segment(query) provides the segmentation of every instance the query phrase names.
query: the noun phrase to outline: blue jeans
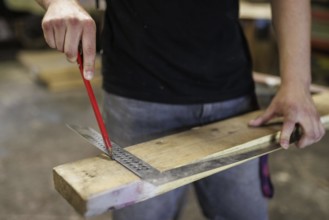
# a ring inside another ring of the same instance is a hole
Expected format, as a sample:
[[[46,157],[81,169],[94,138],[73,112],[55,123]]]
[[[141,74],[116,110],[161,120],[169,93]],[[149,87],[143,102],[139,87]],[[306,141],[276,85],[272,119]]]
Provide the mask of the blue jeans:
[[[148,102],[132,99],[122,97],[111,94],[105,94],[104,110],[107,127],[111,139],[123,147],[128,146],[197,126],[220,120],[256,109],[255,98],[251,95],[217,103],[184,105],[176,105]],[[219,220],[264,220],[268,219],[267,208],[267,200],[263,197],[261,189],[259,173],[259,161],[256,159],[200,180],[193,183],[203,213],[208,219]],[[113,216],[115,220],[166,220],[177,219],[184,202],[187,186],[184,186],[177,189],[156,197],[113,212]]]

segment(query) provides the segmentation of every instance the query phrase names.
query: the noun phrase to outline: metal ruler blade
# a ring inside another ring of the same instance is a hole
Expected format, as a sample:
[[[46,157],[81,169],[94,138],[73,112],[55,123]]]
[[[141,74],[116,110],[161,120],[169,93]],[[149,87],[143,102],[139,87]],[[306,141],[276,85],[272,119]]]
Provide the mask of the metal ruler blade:
[[[275,151],[282,148],[273,139],[273,143],[262,146],[259,146],[237,154],[232,154],[201,161],[161,172],[144,161],[124,149],[115,143],[112,142],[113,152],[113,159],[115,160],[124,166],[129,170],[134,173],[142,179],[155,185],[159,185],[200,173],[219,168],[226,166],[226,169],[230,165],[234,166],[252,159]],[[103,152],[108,155],[108,152],[103,142],[102,136],[98,132],[91,128],[86,128],[73,125],[67,125],[67,126]]]
[[[160,185],[180,179],[187,177],[190,177],[194,175],[223,167],[226,169],[230,168],[230,165],[235,166],[266,154],[269,154],[282,148],[276,143],[267,146],[255,149],[241,153],[228,155],[201,161],[176,168],[170,170],[166,170],[156,177],[152,177],[145,180],[155,185]]]
[[[112,141],[112,149],[113,159],[121,164],[141,178],[143,179],[148,178],[152,178],[159,175],[160,171],[151,166],[150,165],[134,155],[130,153],[120,146]],[[87,128],[74,125],[67,125],[68,127],[81,136],[94,146],[109,156],[106,148],[104,144],[103,139],[100,133],[91,128],[87,127]]]

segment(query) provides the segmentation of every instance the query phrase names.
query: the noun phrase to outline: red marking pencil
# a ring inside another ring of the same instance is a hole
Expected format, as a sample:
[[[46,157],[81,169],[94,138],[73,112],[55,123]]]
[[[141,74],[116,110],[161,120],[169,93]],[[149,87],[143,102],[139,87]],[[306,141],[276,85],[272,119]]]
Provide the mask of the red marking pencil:
[[[82,53],[78,52],[77,58],[77,62],[79,65],[80,72],[86,89],[96,118],[102,137],[106,148],[108,151],[109,156],[113,159],[112,148],[111,142],[108,135],[104,122],[97,103],[90,81],[85,79],[83,73],[83,60]]]

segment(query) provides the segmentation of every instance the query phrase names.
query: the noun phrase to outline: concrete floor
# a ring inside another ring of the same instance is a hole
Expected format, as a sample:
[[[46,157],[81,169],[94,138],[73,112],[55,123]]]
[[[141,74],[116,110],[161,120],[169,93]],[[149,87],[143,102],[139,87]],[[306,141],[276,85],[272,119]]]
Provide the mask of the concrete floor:
[[[97,128],[94,117],[84,90],[58,93],[51,93],[34,83],[28,76],[25,69],[16,61],[0,62],[0,220],[77,220],[82,219],[54,189],[52,181],[52,168],[61,164],[96,155],[100,152],[65,127],[65,123],[69,123],[93,127]],[[277,152],[271,156],[271,167],[273,180],[276,187],[276,193],[274,199],[270,201],[270,219],[275,220],[329,220],[329,174],[328,170],[329,164],[329,134],[321,142],[304,150],[291,150]],[[199,211],[192,189],[181,220],[200,220],[204,219]],[[111,219],[111,214],[107,214],[89,219],[98,220]],[[101,92],[98,88],[97,95],[101,101]]]

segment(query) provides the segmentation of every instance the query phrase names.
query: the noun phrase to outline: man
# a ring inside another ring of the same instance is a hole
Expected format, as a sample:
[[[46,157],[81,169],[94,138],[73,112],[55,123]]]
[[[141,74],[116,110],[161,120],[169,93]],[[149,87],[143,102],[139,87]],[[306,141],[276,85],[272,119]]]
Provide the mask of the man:
[[[251,64],[247,47],[238,20],[238,0],[210,0],[206,1],[186,0],[108,0],[103,33],[103,73],[104,79],[106,120],[111,138],[123,147],[176,131],[218,120],[255,109],[254,86],[251,76]],[[280,138],[280,145],[286,150],[289,146],[289,138],[296,124],[300,125],[304,134],[297,144],[300,149],[320,140],[325,133],[309,92],[310,78],[310,4],[308,0],[272,0],[273,21],[277,36],[279,49],[282,84],[277,94],[264,114],[249,123],[250,126],[259,126],[278,116],[283,116],[284,122]],[[260,182],[258,174],[258,159],[196,182],[194,185],[204,214],[208,219],[267,219],[267,204],[261,192]],[[84,77],[91,80],[94,72],[95,46],[95,24],[89,15],[79,4],[77,0],[37,0],[47,10],[42,23],[45,38],[49,46],[65,53],[69,61],[75,62],[79,44],[81,40],[84,56]],[[114,212],[114,219],[172,219],[177,218],[184,199],[186,186],[135,205]]]

